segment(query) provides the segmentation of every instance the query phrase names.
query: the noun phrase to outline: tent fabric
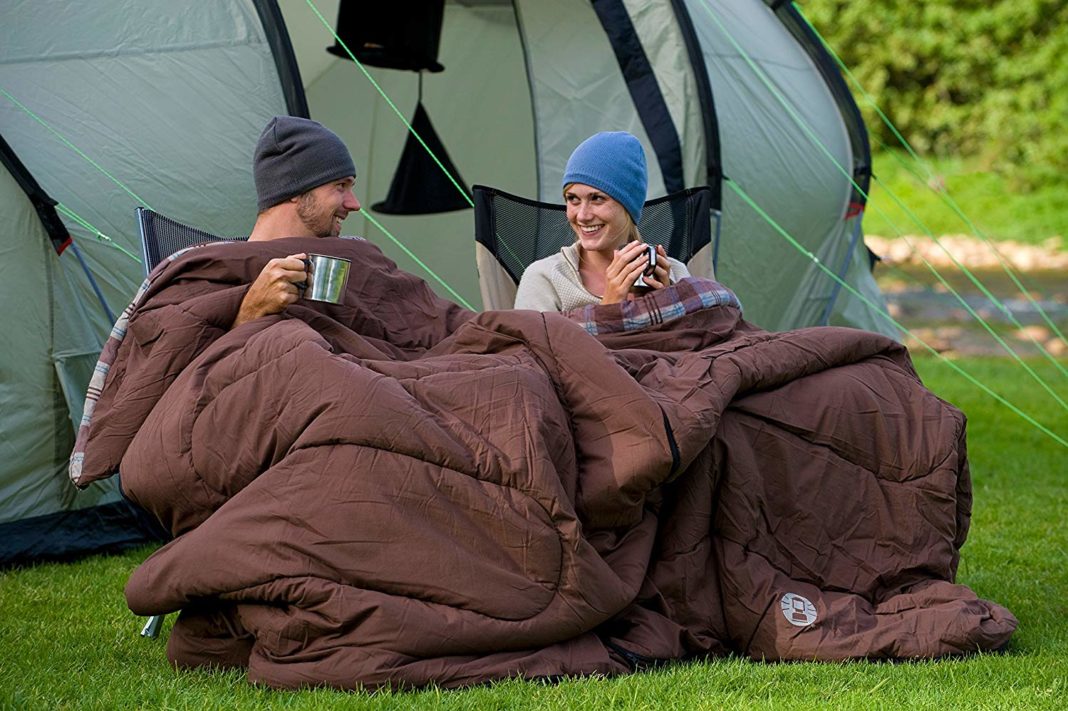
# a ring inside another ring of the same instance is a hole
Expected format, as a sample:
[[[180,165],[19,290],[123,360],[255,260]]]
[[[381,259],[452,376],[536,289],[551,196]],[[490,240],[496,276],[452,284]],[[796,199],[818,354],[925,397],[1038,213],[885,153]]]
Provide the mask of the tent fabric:
[[[629,14],[621,1],[596,2],[593,6],[611,45],[634,105],[654,149],[653,155],[659,166],[664,182],[664,190],[670,194],[686,188],[682,167],[682,146],[658,79],[639,39]]]
[[[60,254],[71,244],[70,234],[55,210],[56,202],[47,195],[0,135],[0,162],[14,179],[30,201],[56,252]]]
[[[0,523],[0,561],[4,567],[28,564],[44,560],[66,560],[90,553],[117,552],[152,542],[164,542],[170,537],[156,521],[122,498],[78,509],[63,510],[48,514]],[[118,491],[117,481],[107,489]]]
[[[0,311],[0,329],[7,335],[0,367],[0,567],[103,550],[115,550],[149,540],[121,498],[116,482],[101,482],[80,493],[72,490],[64,474],[74,438],[73,416],[81,416],[81,400],[100,347],[80,312],[69,309],[78,297],[63,287],[66,275],[59,266],[60,260],[36,210],[20,185],[8,171],[0,167],[0,232],[6,236],[0,247],[0,280],[9,296],[8,306]]]
[[[537,160],[539,176],[537,200],[562,202],[560,183],[569,154],[581,141],[599,131],[627,131],[639,137],[645,147],[649,165],[649,196],[654,197],[667,193],[659,161],[641,116],[637,111],[609,37],[602,32],[590,32],[602,24],[592,5],[576,5],[565,0],[529,1],[516,3],[529,68],[533,110],[538,150]]]
[[[852,170],[853,162],[846,128],[827,86],[809,56],[764,3],[726,3],[699,0],[687,3],[704,51],[704,57],[717,108],[724,175],[767,212],[770,217],[828,263],[838,263],[825,251],[840,250],[849,243],[849,232],[841,225],[851,194],[850,182],[822,152],[826,148],[837,163]],[[753,322],[778,331],[792,323],[814,323],[822,303],[819,297],[830,291],[832,281],[811,269],[809,260],[785,243],[774,227],[730,189],[723,190],[723,234],[717,266],[717,275],[740,295]],[[778,98],[783,96],[824,148],[820,148],[784,108]],[[886,329],[874,315],[863,326],[878,331]],[[753,66],[764,72],[774,92],[761,81]],[[869,289],[876,304],[882,298]]]
[[[723,206],[717,275],[739,294],[752,321],[774,330],[817,323],[837,290],[831,322],[886,332],[881,297],[870,275],[862,242],[849,249],[857,218],[847,216],[854,189],[753,71],[752,60],[845,170],[863,176],[866,143],[840,87],[829,86],[821,48],[805,41],[784,5],[775,10],[760,0],[626,0],[592,4],[562,0],[446,1],[437,55],[445,71],[425,76],[422,93],[415,72],[374,67],[361,68],[326,51],[336,38],[305,2],[263,0],[116,0],[87,4],[46,0],[5,7],[0,35],[0,124],[4,138],[45,194],[60,203],[63,222],[78,250],[50,256],[30,246],[47,240],[30,211],[11,211],[24,269],[6,288],[38,295],[33,308],[15,325],[21,345],[6,352],[0,365],[7,396],[33,405],[4,412],[2,429],[9,451],[35,451],[34,464],[4,464],[0,518],[52,514],[77,504],[53,482],[53,464],[70,445],[69,423],[80,417],[80,392],[112,320],[141,282],[137,243],[134,209],[141,204],[215,234],[246,234],[255,216],[250,154],[262,126],[276,113],[308,114],[339,133],[360,168],[356,191],[366,206],[386,198],[410,134],[398,115],[412,116],[420,99],[456,169],[465,179],[544,201],[559,201],[559,177],[573,147],[596,131],[622,129],[638,135],[650,157],[650,199],[662,195],[680,157],[683,184],[694,187],[725,174],[826,265],[850,265],[844,277],[872,303],[870,307],[831,282],[725,185],[712,185]],[[426,264],[466,301],[480,303],[471,211],[386,217],[380,221],[405,247],[395,246],[370,222],[372,208],[349,217],[344,231],[372,237],[405,270],[424,276]],[[316,2],[324,19],[339,17],[340,0]],[[632,91],[638,84],[657,106],[653,116]],[[7,200],[18,200],[15,181],[3,182]],[[31,493],[47,503],[35,510],[22,500]],[[647,65],[636,75],[627,57],[643,58]]]
[[[0,9],[0,126],[10,151],[43,193],[63,207],[62,221],[74,244],[58,255],[24,192],[7,171],[0,168],[0,219],[4,236],[0,269],[4,292],[26,307],[0,314],[0,324],[11,337],[0,356],[0,535],[4,536],[0,565],[125,546],[147,539],[110,481],[76,493],[63,475],[89,378],[112,321],[141,281],[141,264],[96,234],[97,230],[134,256],[140,253],[133,208],[149,204],[225,234],[247,232],[256,208],[249,165],[255,140],[266,119],[288,109],[275,55],[262,23],[257,2],[197,3],[195,8],[160,0],[84,4],[48,0]]]

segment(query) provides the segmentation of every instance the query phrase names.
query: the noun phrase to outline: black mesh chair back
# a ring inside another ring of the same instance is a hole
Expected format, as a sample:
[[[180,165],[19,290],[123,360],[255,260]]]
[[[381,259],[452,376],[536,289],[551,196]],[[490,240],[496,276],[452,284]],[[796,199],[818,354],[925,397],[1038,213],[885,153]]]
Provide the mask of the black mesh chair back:
[[[488,308],[510,308],[508,281],[494,274],[494,261],[512,282],[511,299],[514,300],[514,289],[526,268],[533,262],[557,252],[562,247],[575,241],[575,236],[567,220],[565,206],[530,200],[490,187],[475,184],[473,191],[475,206],[475,235],[477,244],[492,256],[492,261],[479,251],[479,275],[484,305]],[[663,245],[669,256],[687,264],[700,252],[711,246],[718,214],[712,208],[712,191],[708,186],[683,190],[645,203],[638,227],[643,239],[649,244]]]
[[[160,261],[182,249],[200,244],[218,242],[247,240],[247,236],[237,237],[221,237],[184,224],[143,207],[138,207],[136,211],[142,245],[143,261],[146,276]]]

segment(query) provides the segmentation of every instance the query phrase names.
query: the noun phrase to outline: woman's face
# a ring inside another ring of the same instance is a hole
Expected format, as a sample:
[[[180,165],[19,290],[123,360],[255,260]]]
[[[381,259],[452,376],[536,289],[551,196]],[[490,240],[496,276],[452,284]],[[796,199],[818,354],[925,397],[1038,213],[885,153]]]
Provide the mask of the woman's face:
[[[564,192],[568,220],[583,249],[590,251],[611,252],[623,244],[627,239],[631,222],[629,215],[622,204],[598,189],[587,185],[575,183],[568,186]]]

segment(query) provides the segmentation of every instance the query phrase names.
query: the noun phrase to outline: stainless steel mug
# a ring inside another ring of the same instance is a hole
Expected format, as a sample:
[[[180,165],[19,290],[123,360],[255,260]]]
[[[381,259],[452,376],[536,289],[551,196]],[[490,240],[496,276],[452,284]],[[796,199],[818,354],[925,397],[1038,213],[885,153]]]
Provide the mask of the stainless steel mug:
[[[338,304],[342,301],[351,264],[350,260],[321,254],[309,254],[305,260],[307,277],[303,298],[329,303]]]

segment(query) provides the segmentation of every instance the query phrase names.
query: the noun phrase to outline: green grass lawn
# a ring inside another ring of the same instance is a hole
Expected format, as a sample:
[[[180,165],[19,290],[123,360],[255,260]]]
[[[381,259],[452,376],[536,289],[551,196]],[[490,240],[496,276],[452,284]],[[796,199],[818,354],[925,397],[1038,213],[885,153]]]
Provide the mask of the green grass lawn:
[[[611,679],[591,678],[554,683],[506,682],[468,690],[367,694],[330,691],[278,692],[251,686],[241,673],[176,672],[165,660],[165,632],[157,641],[138,637],[139,620],[126,610],[121,590],[130,571],[151,552],[147,549],[68,564],[51,564],[0,573],[0,708],[147,708],[188,709],[277,708],[622,709],[805,708],[1062,709],[1068,696],[1068,539],[1064,518],[1068,507],[1068,450],[980,392],[938,360],[917,357],[917,366],[928,387],[969,414],[969,447],[975,496],[971,535],[963,551],[959,580],[983,596],[1005,605],[1020,619],[1020,626],[1006,653],[932,662],[827,664],[821,663],[762,664],[735,658],[676,664],[660,670]],[[1061,436],[1068,436],[1068,415],[1015,364],[1002,358],[957,361],[972,375],[991,386]],[[1065,380],[1047,361],[1033,365],[1050,384],[1068,396]]]
[[[1025,190],[1004,176],[970,161],[961,159],[924,159],[921,167],[908,153],[885,151],[873,155],[873,179],[869,193],[870,199],[864,220],[865,233],[890,238],[906,235],[976,234],[976,228],[987,238],[995,240],[1010,239],[1030,244],[1040,243],[1054,236],[1060,236],[1062,245],[1068,245],[1068,181],[1049,183]],[[967,219],[963,219],[946,201],[948,195]],[[943,191],[931,190],[931,184],[944,187]]]

